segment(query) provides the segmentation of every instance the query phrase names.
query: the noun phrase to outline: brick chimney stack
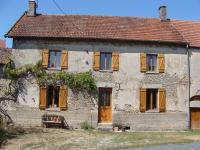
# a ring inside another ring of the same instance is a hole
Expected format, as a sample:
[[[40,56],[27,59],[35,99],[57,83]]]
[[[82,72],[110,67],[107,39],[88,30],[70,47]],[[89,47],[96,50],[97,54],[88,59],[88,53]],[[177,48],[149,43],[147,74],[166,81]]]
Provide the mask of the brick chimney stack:
[[[159,16],[162,22],[163,21],[167,21],[168,20],[167,17],[167,7],[165,6],[160,6],[159,9]]]
[[[32,16],[32,17],[36,16],[36,9],[37,5],[35,1],[36,0],[29,0],[29,5],[28,16]]]

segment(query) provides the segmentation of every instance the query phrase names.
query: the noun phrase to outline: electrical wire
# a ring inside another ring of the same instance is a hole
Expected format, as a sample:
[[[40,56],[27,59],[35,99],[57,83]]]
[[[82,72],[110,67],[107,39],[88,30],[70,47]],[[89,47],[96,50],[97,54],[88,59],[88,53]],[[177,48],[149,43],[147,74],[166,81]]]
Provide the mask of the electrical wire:
[[[60,6],[56,1],[57,0],[52,0],[55,5],[61,12],[62,13],[66,15],[66,13]],[[74,24],[74,22],[71,22],[75,28],[82,32],[79,27]]]

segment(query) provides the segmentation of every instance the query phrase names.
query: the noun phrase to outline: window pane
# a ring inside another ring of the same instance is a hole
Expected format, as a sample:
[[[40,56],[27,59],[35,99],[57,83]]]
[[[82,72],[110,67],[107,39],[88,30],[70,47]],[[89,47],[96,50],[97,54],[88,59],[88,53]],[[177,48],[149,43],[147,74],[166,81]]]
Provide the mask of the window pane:
[[[156,71],[157,67],[157,56],[156,55],[152,55],[153,65],[152,63],[153,67],[153,71]]]
[[[106,106],[110,106],[110,95],[111,94],[107,93],[106,100]]]
[[[50,51],[49,64],[49,68],[51,68],[55,67],[54,64],[54,58],[55,52],[54,51]]]
[[[60,68],[60,60],[61,52],[57,51],[59,52],[56,52],[56,68]]]
[[[105,70],[105,53],[101,53],[100,58],[101,56],[100,64],[101,62],[100,66],[100,70]]]
[[[106,56],[107,62],[107,68],[106,66],[107,70],[111,70],[111,54],[109,52]]]

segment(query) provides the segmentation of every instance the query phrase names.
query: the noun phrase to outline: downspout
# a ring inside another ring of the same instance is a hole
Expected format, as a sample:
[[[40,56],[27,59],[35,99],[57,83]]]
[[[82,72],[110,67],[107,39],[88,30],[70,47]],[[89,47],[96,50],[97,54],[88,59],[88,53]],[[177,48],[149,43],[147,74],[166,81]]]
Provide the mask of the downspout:
[[[189,44],[186,45],[187,56],[188,70],[188,105],[187,120],[187,127],[189,130],[191,125],[190,124],[190,104],[191,90],[191,86],[190,79],[191,75],[190,68],[190,57]]]

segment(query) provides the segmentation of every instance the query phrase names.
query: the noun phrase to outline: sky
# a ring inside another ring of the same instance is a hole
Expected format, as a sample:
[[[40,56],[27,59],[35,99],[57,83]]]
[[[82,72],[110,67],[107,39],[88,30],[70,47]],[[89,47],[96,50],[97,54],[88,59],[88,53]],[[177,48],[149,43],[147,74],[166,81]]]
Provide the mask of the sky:
[[[159,15],[158,10],[159,6],[163,5],[167,6],[167,14],[168,18],[172,19],[183,20],[189,20],[200,21],[200,0],[54,0],[62,9],[66,14],[92,15],[115,16],[125,16],[144,17],[157,18]],[[28,0],[0,0],[0,39],[6,40],[7,47],[12,48],[12,39],[4,38],[4,36],[8,31],[15,23],[24,12],[28,10]],[[62,14],[61,10],[58,9],[53,1],[53,0],[35,0],[39,2],[38,3],[37,13],[48,14]]]

